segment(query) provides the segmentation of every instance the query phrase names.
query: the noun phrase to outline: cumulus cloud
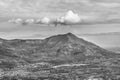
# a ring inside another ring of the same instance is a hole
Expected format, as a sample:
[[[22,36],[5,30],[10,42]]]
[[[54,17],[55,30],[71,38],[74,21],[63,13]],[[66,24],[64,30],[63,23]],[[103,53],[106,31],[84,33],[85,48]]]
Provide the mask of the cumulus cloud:
[[[81,20],[80,16],[76,13],[75,13],[71,10],[69,10],[66,14],[66,15],[61,17],[56,20],[61,23],[72,24],[80,23],[81,21]]]
[[[47,17],[45,17],[41,19],[41,24],[50,24],[50,19]]]
[[[24,21],[23,20],[19,18],[17,20],[16,18],[16,23],[20,23]]]
[[[20,18],[16,18],[18,19],[12,19],[8,20],[9,23],[18,24],[26,25],[29,24],[34,24],[35,22],[35,20],[33,19],[28,19],[24,20]]]
[[[8,20],[9,23],[14,23],[15,20],[13,19]]]
[[[21,24],[23,25],[34,24],[35,20],[33,19],[28,19],[24,20]]]
[[[13,23],[21,23],[22,25],[33,24],[40,24],[51,25],[51,24],[56,26],[58,24],[64,24],[69,25],[76,24],[80,23],[78,24],[83,23],[81,22],[88,19],[89,21],[89,17],[91,19],[93,18],[90,16],[86,16],[80,15],[76,13],[75,14],[72,10],[68,10],[70,11],[67,11],[65,15],[61,17],[58,17],[53,19],[51,18],[45,17],[38,19],[29,19],[23,20],[19,18],[14,20],[14,19],[8,21],[8,22]]]
[[[65,21],[65,17],[61,17],[57,19],[57,22],[64,23]]]
[[[31,24],[35,22],[35,20],[33,19],[27,19],[26,18],[25,23]]]
[[[8,20],[9,23],[13,23],[18,24],[23,22],[24,21],[20,18],[16,18],[18,19],[12,19]]]
[[[20,24],[24,25],[33,24],[46,24],[47,25],[52,24],[51,18],[50,20],[48,17],[44,17],[40,19],[22,19],[18,18],[16,19],[12,19],[8,20],[9,23]]]
[[[19,18],[17,19],[12,19],[7,22],[13,23],[25,25],[32,24],[42,24],[49,25],[53,25],[57,26],[58,24],[67,25],[75,25],[78,24],[76,25],[80,24],[84,23],[82,24],[88,23],[86,24],[91,23],[96,23],[105,22],[103,21],[107,22],[107,17],[106,20],[101,18],[100,15],[97,15],[93,13],[89,13],[89,15],[83,14],[85,15],[80,15],[76,13],[71,10],[67,11],[65,15],[61,17],[57,16],[58,17],[53,19],[53,18],[44,17],[39,19],[29,19],[23,20]]]
[[[77,23],[81,21],[81,20],[78,14],[77,14],[70,10],[70,11],[67,12],[65,16],[65,20],[66,22]]]

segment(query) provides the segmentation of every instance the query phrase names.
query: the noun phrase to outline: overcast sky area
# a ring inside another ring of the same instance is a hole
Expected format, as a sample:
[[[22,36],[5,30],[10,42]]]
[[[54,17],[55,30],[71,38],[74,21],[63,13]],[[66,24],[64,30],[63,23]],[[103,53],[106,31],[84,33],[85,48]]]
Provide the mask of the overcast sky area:
[[[77,35],[82,34],[101,33],[116,32],[120,32],[120,0],[0,0],[0,37],[3,38],[7,39],[22,38],[44,38],[53,35],[63,33],[71,32]],[[46,17],[53,18],[59,17],[65,14],[68,10],[71,10],[79,14],[80,16],[80,17],[84,18],[84,22],[88,22],[91,23],[92,21],[92,24],[86,24],[74,25],[60,26],[56,27],[52,26],[32,24],[31,25],[27,25],[13,24],[8,23],[8,20],[14,18],[32,18],[37,19],[42,17]],[[95,24],[100,21],[102,21],[106,23],[104,24]]]

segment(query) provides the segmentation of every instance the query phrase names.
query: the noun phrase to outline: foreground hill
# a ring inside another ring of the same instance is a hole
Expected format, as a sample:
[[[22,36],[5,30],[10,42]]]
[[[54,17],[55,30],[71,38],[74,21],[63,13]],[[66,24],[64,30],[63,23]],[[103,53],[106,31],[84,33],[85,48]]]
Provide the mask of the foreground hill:
[[[83,40],[85,39],[79,38],[72,33],[68,33],[66,34],[57,35],[41,40],[24,40],[18,39],[10,40],[0,39],[0,80],[120,80],[119,76],[120,72],[120,58],[119,54],[106,50],[90,42]]]

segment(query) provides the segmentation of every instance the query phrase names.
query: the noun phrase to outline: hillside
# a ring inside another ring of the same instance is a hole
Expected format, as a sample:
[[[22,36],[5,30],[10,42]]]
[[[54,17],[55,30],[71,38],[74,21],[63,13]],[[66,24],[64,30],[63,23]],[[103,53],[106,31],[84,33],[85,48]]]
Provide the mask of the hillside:
[[[72,33],[68,33],[66,34],[62,34],[49,37],[45,39],[39,40],[40,39],[24,40],[18,39],[10,40],[0,39],[0,79],[3,80],[20,80],[18,79],[25,80],[39,80],[43,79],[58,80],[72,80],[70,79],[76,80],[78,79],[83,80],[87,80],[93,76],[93,77],[97,76],[102,80],[113,80],[114,77],[112,76],[111,78],[111,75],[118,75],[119,71],[119,67],[120,65],[119,61],[120,55],[110,51],[104,49],[96,45],[81,38],[79,38],[73,34]]]
[[[52,36],[43,40],[22,40],[18,39],[12,40],[7,40],[1,39],[0,48],[0,52],[1,60],[3,56],[5,60],[9,58],[17,62],[17,64],[20,63],[30,63],[39,62],[43,62],[60,63],[77,62],[85,61],[87,60],[102,59],[114,57],[116,56],[119,57],[119,55],[115,53],[108,51],[90,42],[86,41],[83,39],[78,37],[71,33],[66,33],[68,34],[64,34]]]

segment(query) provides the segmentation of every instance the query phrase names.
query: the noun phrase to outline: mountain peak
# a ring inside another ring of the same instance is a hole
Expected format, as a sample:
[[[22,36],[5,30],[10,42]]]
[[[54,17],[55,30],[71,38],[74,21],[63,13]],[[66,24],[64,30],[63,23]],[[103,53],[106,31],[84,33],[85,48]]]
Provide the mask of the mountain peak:
[[[63,36],[69,38],[76,38],[74,37],[79,38],[77,36],[72,33],[69,32],[69,33],[57,35],[55,36]]]
[[[69,32],[69,33],[64,34],[62,35],[72,36],[76,36],[74,34]]]
[[[81,40],[82,41],[84,40],[82,40],[73,34],[71,33],[67,33],[65,34],[61,34],[53,36],[50,37],[45,39],[45,43],[47,43],[54,44],[59,43],[63,44],[69,42],[75,42],[75,43]]]
[[[72,33],[67,33],[62,35],[66,36],[70,41],[71,39],[74,40],[78,39],[78,37]]]
[[[74,39],[78,38],[78,37],[71,33],[67,33],[65,34],[61,34],[50,37],[49,36],[49,40],[50,38],[60,40],[65,40]]]

